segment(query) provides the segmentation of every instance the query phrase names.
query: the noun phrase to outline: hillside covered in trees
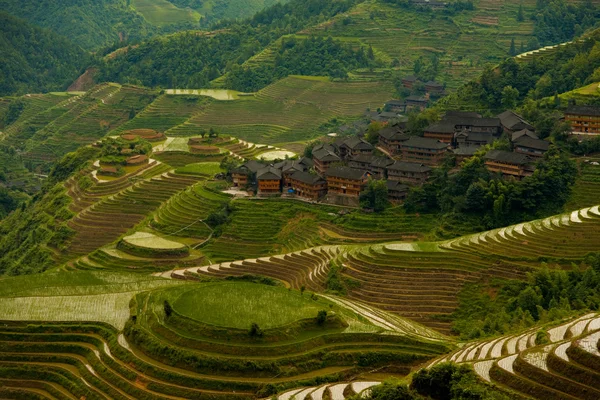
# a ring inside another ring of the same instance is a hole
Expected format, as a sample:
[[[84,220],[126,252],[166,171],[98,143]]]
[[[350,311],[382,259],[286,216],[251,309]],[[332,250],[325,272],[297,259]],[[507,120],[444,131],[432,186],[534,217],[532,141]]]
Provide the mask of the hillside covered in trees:
[[[66,39],[52,32],[28,24],[24,21],[4,13],[0,12],[0,64],[0,95],[20,94],[31,92],[35,93],[56,90],[64,90],[82,71],[89,64],[89,57],[83,50]]]

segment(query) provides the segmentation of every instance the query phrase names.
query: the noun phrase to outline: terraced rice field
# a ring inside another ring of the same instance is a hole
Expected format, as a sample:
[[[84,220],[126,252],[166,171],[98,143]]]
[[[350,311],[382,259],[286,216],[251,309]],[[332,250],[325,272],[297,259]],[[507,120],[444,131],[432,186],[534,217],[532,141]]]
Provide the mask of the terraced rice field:
[[[69,256],[78,255],[86,255],[103,246],[113,242],[144,219],[148,214],[154,211],[174,195],[199,181],[200,177],[189,175],[181,175],[166,171],[162,164],[149,167],[132,182],[128,177],[106,183],[99,183],[86,191],[80,191],[75,182],[71,182],[68,188],[70,194],[74,200],[71,209],[79,214],[68,223],[76,232],[66,251]]]
[[[0,347],[1,395],[7,395],[6,388],[43,389],[53,398],[124,399],[253,398],[270,383],[272,390],[284,392],[292,387],[304,386],[303,390],[318,378],[320,382],[333,382],[391,362],[399,368],[407,369],[450,349],[439,340],[439,335],[422,328],[416,333],[405,334],[391,316],[387,328],[378,327],[347,306],[324,299],[312,300],[305,294],[280,288],[249,283],[196,284],[138,274],[76,271],[63,272],[0,280],[0,296],[5,307],[0,313],[4,321],[0,330]],[[251,316],[233,313],[231,320],[219,320],[228,332],[229,341],[219,340],[223,328],[205,324],[220,311],[196,309],[196,298],[188,299],[185,295],[211,296],[210,290],[214,285],[244,291],[231,298],[221,298],[223,309],[231,308],[247,297],[273,301],[271,294],[277,292],[279,305],[294,310],[294,314],[282,314],[285,330],[271,329],[263,319],[264,337],[249,339],[244,321],[251,321]],[[357,381],[342,385],[350,387],[342,393],[359,393],[375,382]],[[316,325],[314,312],[323,307],[332,315],[323,326]],[[377,356],[375,360],[358,367],[356,360],[366,351]],[[162,306],[165,298],[174,304],[174,314],[166,318]],[[163,352],[151,345],[160,341]],[[193,320],[180,315],[179,311],[192,315]],[[25,322],[8,322],[15,317]],[[401,321],[405,326],[413,327],[409,321]],[[240,330],[230,326],[242,323]],[[295,308],[302,302],[304,309]],[[184,354],[185,363],[178,357]]]
[[[496,63],[508,56],[511,39],[515,39],[517,46],[522,42],[526,44],[532,37],[534,23],[527,18],[522,22],[518,22],[516,18],[519,2],[481,0],[475,2],[475,10],[462,12],[451,17],[433,13],[423,13],[405,9],[376,0],[372,0],[358,4],[348,12],[333,19],[301,32],[300,35],[319,35],[372,47],[377,57],[388,62],[396,59],[400,63],[398,69],[408,75],[412,73],[414,61],[420,57],[428,59],[436,53],[440,59],[440,73],[436,79],[446,84],[449,89],[455,89],[465,82],[478,76],[486,65]],[[526,15],[530,15],[535,10],[535,0],[522,1]],[[260,56],[269,60],[270,54],[263,51]],[[353,79],[362,79],[358,73]],[[369,79],[368,72],[365,79]]]
[[[307,140],[314,136],[319,125],[334,117],[357,116],[362,114],[367,108],[379,106],[391,98],[394,89],[389,83],[379,82],[337,83],[301,77],[288,77],[277,82],[260,91],[253,97],[242,97],[238,100],[211,102],[204,110],[191,118],[186,124],[191,131],[201,128],[208,130],[211,126],[224,134],[228,134],[250,142],[267,144],[293,142]],[[177,128],[168,132],[174,134]]]
[[[25,113],[17,123],[10,126],[6,131],[6,143],[23,149],[23,159],[34,166],[41,165],[48,169],[51,164],[68,152],[73,151],[81,146],[90,144],[105,136],[110,129],[116,128],[127,121],[131,110],[138,111],[142,109],[154,99],[154,91],[131,86],[122,86],[110,84],[103,84],[95,87],[83,95],[74,97],[50,95],[50,99],[57,102],[49,105],[47,100],[38,101],[39,105],[30,109],[33,113],[35,109],[37,113],[32,115]],[[48,105],[46,109],[42,108],[43,104]]]
[[[564,399],[597,399],[600,395],[599,387],[600,375],[596,372],[600,357],[600,314],[590,313],[557,326],[543,329],[547,331],[551,343],[539,345],[535,343],[536,330],[529,330],[517,335],[503,337],[474,343],[452,353],[433,362],[430,366],[447,361],[472,364],[477,374],[483,379],[505,389],[533,398]]]
[[[580,160],[580,166],[581,174],[573,187],[571,198],[565,207],[567,209],[575,209],[597,205],[598,201],[600,198],[600,166],[584,162],[587,160],[594,162],[600,162],[600,159],[587,157],[583,160]]]

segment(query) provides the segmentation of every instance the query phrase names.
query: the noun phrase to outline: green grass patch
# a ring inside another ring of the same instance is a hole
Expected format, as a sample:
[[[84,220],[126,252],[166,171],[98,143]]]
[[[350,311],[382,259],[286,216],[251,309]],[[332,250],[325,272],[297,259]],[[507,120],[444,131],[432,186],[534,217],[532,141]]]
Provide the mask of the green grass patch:
[[[321,299],[313,300],[309,295],[279,287],[251,283],[239,282],[208,285],[183,293],[173,304],[174,309],[181,314],[188,317],[208,324],[242,329],[249,328],[252,323],[257,323],[263,330],[288,324],[301,319],[315,318],[319,310],[329,310],[329,303]]]
[[[220,167],[220,162],[204,162],[202,163],[198,163],[190,164],[180,168],[177,168],[175,172],[179,174],[205,175],[209,175],[212,176],[219,173],[224,171]]]
[[[181,9],[175,6],[167,0],[133,0],[132,3],[135,9],[144,16],[147,21],[154,25],[160,26],[178,23],[193,22],[197,22],[200,17],[199,13],[189,10]]]

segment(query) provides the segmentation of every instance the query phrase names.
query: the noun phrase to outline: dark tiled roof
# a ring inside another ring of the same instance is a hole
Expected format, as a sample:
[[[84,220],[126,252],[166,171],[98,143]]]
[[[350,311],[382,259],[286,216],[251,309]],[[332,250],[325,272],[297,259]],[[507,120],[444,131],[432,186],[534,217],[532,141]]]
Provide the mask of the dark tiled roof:
[[[291,179],[299,181],[304,183],[313,185],[326,183],[326,182],[321,176],[307,172],[302,172],[298,171],[300,172],[295,172],[291,177]]]
[[[385,103],[386,107],[387,105],[394,106],[403,106],[405,105],[405,101],[401,100],[397,100],[393,99],[394,100],[390,100]]]
[[[398,140],[396,141],[408,140],[409,136],[404,133],[397,128],[397,126],[393,126],[391,127],[386,127],[382,129],[379,131],[379,135],[388,140]]]
[[[425,86],[438,87],[443,87],[443,84],[433,81],[429,81],[424,84]]]
[[[318,150],[317,151],[313,150],[313,158],[322,161],[333,161],[331,162],[339,161],[341,160],[339,156],[332,151],[331,151],[327,149],[323,148]]]
[[[369,163],[369,164],[373,161],[374,157],[372,154],[357,154],[350,159],[351,163],[353,161],[360,163]]]
[[[250,160],[234,170],[233,172],[240,173],[245,173],[249,172],[256,173],[261,169],[265,167],[265,164],[255,160]]]
[[[467,118],[469,119],[464,119],[465,123],[461,123],[461,125],[467,125],[475,127],[500,127],[502,126],[501,122],[499,118]]]
[[[303,165],[307,168],[310,168],[314,166],[314,162],[309,158],[305,157],[301,157],[300,159],[299,157],[298,163],[302,164]]]
[[[526,136],[523,136],[515,141],[515,146],[528,148],[545,151],[549,150],[550,143],[546,141],[538,139],[534,139]]]
[[[452,152],[456,155],[471,156],[481,149],[481,146],[463,146],[452,150]]]
[[[570,106],[565,112],[565,114],[579,115],[588,116],[600,116],[600,107],[594,106]]]
[[[450,110],[451,111],[446,111],[446,112],[443,119],[454,118],[482,118],[482,115],[479,114],[475,112],[462,111]]]
[[[329,169],[325,172],[326,177],[336,177],[348,179],[353,180],[362,180],[366,173],[364,171],[347,167],[334,167]]]
[[[424,131],[426,132],[437,133],[454,133],[455,131],[455,124],[449,121],[442,121],[438,122],[428,126]]]
[[[379,117],[382,119],[391,119],[398,118],[398,114],[393,112],[384,112],[386,111],[379,113]]]
[[[344,145],[351,149],[356,149],[369,150],[373,149],[373,146],[369,143],[361,139],[356,136],[351,136],[353,137],[345,138],[339,146],[344,146]]]
[[[410,76],[407,76],[401,79],[404,81],[409,81],[414,82],[418,80],[418,78],[417,77],[413,75],[408,75]]]
[[[490,133],[474,132],[470,132],[467,137],[467,141],[478,142],[493,143],[494,139],[493,135]]]
[[[389,181],[386,181],[388,191],[402,192],[406,192],[409,190],[409,186],[408,186],[397,181],[387,180]]]
[[[282,175],[282,171],[278,169],[273,167],[268,166],[270,167],[265,167],[261,169],[257,172],[257,179],[260,180],[274,180],[281,179]]]
[[[425,165],[418,163],[397,161],[393,164],[388,166],[387,169],[390,170],[406,172],[414,172],[423,173],[430,172],[431,168]]]
[[[437,139],[419,137],[415,136],[411,136],[408,140],[401,144],[402,147],[422,148],[425,149],[440,150],[448,148],[448,144],[440,142]]]
[[[521,129],[526,128],[531,128],[531,126],[524,118],[510,110],[508,110],[498,115],[498,116],[503,126],[511,130]]]
[[[513,133],[512,132],[511,139],[513,142],[517,140],[522,137],[529,137],[535,139],[539,139],[539,137],[533,132],[528,129],[523,129]]]
[[[485,156],[485,160],[490,160],[507,163],[519,165],[523,165],[529,163],[530,159],[525,155],[517,153],[498,150],[490,150]]]
[[[413,96],[408,96],[406,99],[407,102],[428,102],[428,101],[425,97],[421,96],[411,95]]]
[[[390,165],[394,163],[394,160],[391,159],[386,157],[373,157],[373,158],[370,165],[374,168],[385,168]]]

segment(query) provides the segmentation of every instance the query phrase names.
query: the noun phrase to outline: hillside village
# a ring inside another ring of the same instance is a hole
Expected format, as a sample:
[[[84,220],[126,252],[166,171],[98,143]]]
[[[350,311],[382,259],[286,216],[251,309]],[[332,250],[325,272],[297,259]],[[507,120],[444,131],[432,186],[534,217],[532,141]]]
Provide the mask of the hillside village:
[[[406,123],[398,122],[399,113],[394,113],[395,119],[384,123],[375,144],[368,143],[364,135],[337,138],[329,142],[323,142],[312,147],[310,157],[303,157],[272,163],[251,160],[230,171],[234,188],[255,190],[257,196],[283,196],[348,206],[357,206],[360,195],[370,180],[385,180],[390,202],[399,202],[405,198],[410,187],[424,183],[431,176],[432,169],[446,162],[451,162],[458,166],[465,160],[479,152],[484,151],[485,164],[490,172],[497,173],[508,179],[521,179],[533,174],[536,160],[541,159],[551,146],[549,141],[539,139],[533,126],[510,109],[493,118],[485,118],[474,112],[446,111],[440,121],[427,126],[422,137],[405,134]],[[496,150],[488,147],[502,137],[508,138],[512,151]],[[565,113],[568,120],[575,121],[574,111],[579,108],[572,108]],[[592,108],[587,108],[587,114],[593,113]],[[590,129],[598,129],[592,124]]]

